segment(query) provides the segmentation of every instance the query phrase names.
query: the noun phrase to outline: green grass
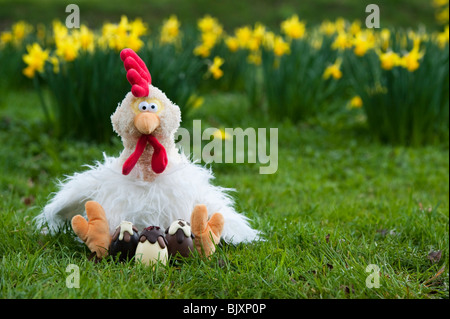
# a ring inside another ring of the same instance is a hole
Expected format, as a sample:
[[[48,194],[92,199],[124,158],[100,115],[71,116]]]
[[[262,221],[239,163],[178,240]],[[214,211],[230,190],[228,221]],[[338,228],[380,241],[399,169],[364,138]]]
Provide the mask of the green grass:
[[[195,24],[196,20],[206,14],[212,15],[219,18],[226,28],[230,30],[241,25],[262,22],[271,27],[278,29],[281,21],[293,14],[297,14],[310,23],[319,23],[327,19],[333,20],[339,17],[343,17],[349,20],[357,19],[365,22],[367,14],[365,10],[367,5],[374,2],[369,0],[360,1],[348,0],[331,1],[327,0],[302,1],[290,0],[281,1],[265,0],[260,0],[257,4],[253,1],[232,0],[224,1],[218,1],[213,4],[207,0],[194,0],[186,1],[164,0],[151,1],[141,0],[134,0],[131,6],[127,1],[113,0],[106,1],[96,0],[77,0],[80,10],[81,20],[91,27],[99,27],[104,20],[119,21],[121,15],[126,14],[131,18],[142,17],[150,26],[154,30],[160,26],[162,20],[173,14],[177,15],[183,23]],[[34,24],[39,23],[49,23],[56,18],[64,22],[67,16],[64,8],[72,1],[46,0],[0,0],[0,31],[21,18]],[[406,27],[415,26],[420,23],[432,28],[436,27],[434,9],[431,4],[432,0],[380,0],[376,2],[380,6],[381,27],[389,26]]]
[[[252,219],[252,226],[265,232],[266,241],[234,247],[225,244],[208,260],[194,258],[174,266],[161,267],[156,271],[131,263],[118,265],[107,259],[97,265],[87,260],[89,249],[75,240],[72,232],[50,236],[37,233],[32,221],[49,199],[50,193],[56,191],[55,180],[83,169],[82,165],[101,160],[103,150],[109,155],[117,155],[122,147],[118,139],[111,145],[97,145],[72,141],[57,140],[47,133],[37,97],[32,91],[2,92],[0,103],[0,163],[2,167],[0,178],[0,298],[448,298],[449,274],[449,164],[448,145],[417,148],[394,147],[378,144],[372,141],[359,111],[342,110],[333,115],[327,114],[298,125],[274,122],[260,114],[249,114],[246,99],[236,94],[212,94],[206,97],[205,104],[191,116],[202,119],[203,124],[218,127],[279,127],[279,166],[276,175],[259,175],[259,164],[212,164],[218,185],[236,188],[235,197],[238,209]],[[81,277],[79,290],[66,288],[66,268],[70,263],[79,266]],[[366,266],[374,263],[381,268],[380,288],[366,288]],[[436,263],[426,258],[430,252],[441,250],[442,258]],[[437,274],[443,266],[445,271],[425,286],[425,282]]]

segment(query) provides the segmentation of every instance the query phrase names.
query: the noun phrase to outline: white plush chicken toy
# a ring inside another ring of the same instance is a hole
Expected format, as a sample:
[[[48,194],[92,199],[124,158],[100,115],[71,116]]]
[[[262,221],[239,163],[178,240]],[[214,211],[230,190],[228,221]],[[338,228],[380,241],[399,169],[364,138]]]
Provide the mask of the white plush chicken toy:
[[[76,173],[60,183],[60,189],[37,217],[37,227],[47,226],[50,232],[54,232],[63,224],[78,214],[85,215],[85,204],[89,223],[106,218],[110,235],[114,233],[116,227],[124,220],[132,222],[140,231],[152,224],[167,227],[177,219],[191,220],[192,231],[197,237],[208,225],[217,230],[207,236],[199,237],[197,241],[222,238],[229,243],[249,242],[258,239],[259,232],[251,228],[246,217],[236,212],[232,198],[227,193],[227,189],[210,184],[213,177],[211,171],[190,161],[175,148],[174,135],[179,127],[181,116],[179,107],[171,102],[161,90],[151,85],[151,76],[145,64],[132,49],[124,49],[120,55],[127,72],[127,79],[133,87],[111,117],[114,129],[122,139],[124,149],[118,158],[104,156],[104,163],[99,162],[82,173]],[[79,220],[82,232],[74,228],[75,217],[72,224],[76,233],[85,241],[94,238],[93,230],[89,233],[87,220]],[[87,206],[92,201],[100,204]]]

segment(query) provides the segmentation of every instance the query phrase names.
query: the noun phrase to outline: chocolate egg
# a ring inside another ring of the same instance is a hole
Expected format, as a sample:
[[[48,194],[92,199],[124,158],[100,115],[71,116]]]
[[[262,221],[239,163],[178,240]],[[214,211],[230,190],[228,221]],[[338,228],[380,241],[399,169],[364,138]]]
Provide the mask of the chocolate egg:
[[[155,265],[159,260],[164,266],[167,262],[168,258],[167,242],[165,238],[164,239],[164,234],[160,227],[155,226],[151,226],[144,229],[141,233],[139,237],[139,242],[136,249],[136,261],[141,262],[146,265]]]
[[[109,254],[115,258],[117,257],[119,261],[125,261],[132,258],[135,254],[136,250],[139,240],[139,236],[137,228],[133,226],[131,222],[126,221],[122,221],[120,225],[116,229],[112,237],[112,240],[109,249]]]
[[[179,255],[183,257],[189,257],[194,250],[194,246],[193,242],[194,236],[191,231],[191,228],[189,223],[181,219],[179,219],[171,224],[169,228],[167,228],[165,232],[168,245],[168,252],[170,257],[175,257]]]

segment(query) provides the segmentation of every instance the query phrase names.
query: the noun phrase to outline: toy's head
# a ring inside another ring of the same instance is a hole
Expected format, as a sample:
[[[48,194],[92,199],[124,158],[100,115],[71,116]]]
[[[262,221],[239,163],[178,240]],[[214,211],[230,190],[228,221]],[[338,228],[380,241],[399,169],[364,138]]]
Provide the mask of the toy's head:
[[[124,49],[120,54],[121,59],[127,72],[127,79],[131,85],[131,92],[129,92],[111,117],[114,130],[120,135],[125,148],[134,149],[138,150],[139,145],[144,148],[153,147],[154,151],[152,157],[158,156],[160,158],[151,158],[152,163],[151,168],[155,173],[161,173],[167,164],[167,156],[164,163],[164,156],[160,153],[165,153],[165,149],[174,147],[174,135],[180,124],[181,120],[181,113],[179,107],[170,101],[163,92],[151,84],[151,76],[145,64],[139,56],[132,49]],[[123,170],[123,174],[128,174],[137,162]],[[141,149],[139,154],[135,154],[138,160],[144,149]],[[146,146],[148,142],[151,146]]]

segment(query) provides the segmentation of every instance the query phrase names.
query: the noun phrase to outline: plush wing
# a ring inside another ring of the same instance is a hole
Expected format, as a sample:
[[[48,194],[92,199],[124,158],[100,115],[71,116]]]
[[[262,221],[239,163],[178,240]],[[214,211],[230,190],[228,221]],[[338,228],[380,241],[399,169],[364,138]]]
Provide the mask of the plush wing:
[[[131,49],[123,49],[120,54],[121,59],[127,72],[127,79],[132,86],[131,93],[136,97],[143,97],[149,95],[149,89],[148,87],[151,83],[151,75],[142,59]]]
[[[85,203],[90,200],[94,200],[95,195],[102,183],[102,179],[97,176],[98,167],[94,167],[90,166],[91,169],[81,173],[77,173],[69,177],[64,181],[59,183],[59,190],[44,208],[41,214],[36,217],[37,227],[47,226],[50,232],[57,231],[66,221],[70,221],[72,217],[78,214],[84,214],[85,208]]]

